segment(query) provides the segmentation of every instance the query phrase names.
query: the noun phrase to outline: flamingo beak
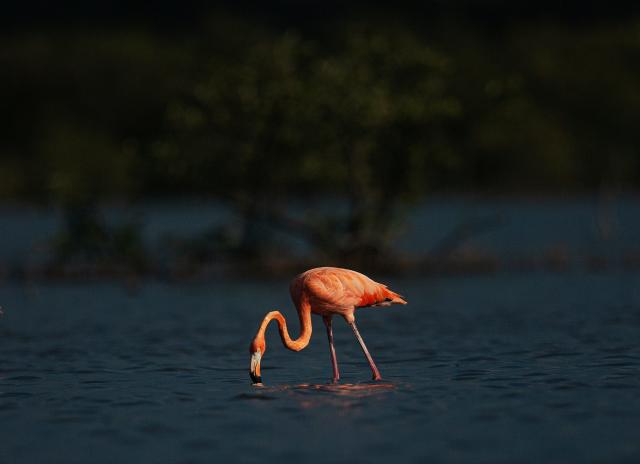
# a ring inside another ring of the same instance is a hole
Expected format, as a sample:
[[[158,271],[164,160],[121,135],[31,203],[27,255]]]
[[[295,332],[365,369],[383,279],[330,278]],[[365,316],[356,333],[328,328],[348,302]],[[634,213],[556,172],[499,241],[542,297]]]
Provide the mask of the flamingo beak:
[[[258,384],[262,382],[260,371],[261,352],[259,350],[251,354],[250,371],[250,376],[253,384]]]

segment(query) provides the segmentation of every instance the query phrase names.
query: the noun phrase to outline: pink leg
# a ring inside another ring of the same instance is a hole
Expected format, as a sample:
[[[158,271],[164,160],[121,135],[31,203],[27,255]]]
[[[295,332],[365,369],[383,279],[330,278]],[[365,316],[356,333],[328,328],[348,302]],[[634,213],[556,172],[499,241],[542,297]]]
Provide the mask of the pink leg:
[[[323,316],[323,320],[326,326],[329,343],[331,358],[333,370],[333,377],[332,382],[337,383],[340,377],[337,362],[336,354],[334,346],[332,328],[332,321],[331,316]]]
[[[357,328],[354,321],[348,323],[353,330],[354,333],[368,361],[373,374],[373,380],[381,380],[382,378],[379,371],[376,366]]]

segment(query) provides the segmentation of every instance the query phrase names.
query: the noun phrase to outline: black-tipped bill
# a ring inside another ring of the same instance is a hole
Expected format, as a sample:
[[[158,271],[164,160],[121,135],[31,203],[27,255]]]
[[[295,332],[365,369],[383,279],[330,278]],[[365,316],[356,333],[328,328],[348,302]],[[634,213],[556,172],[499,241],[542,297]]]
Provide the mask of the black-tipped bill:
[[[250,376],[253,383],[257,384],[262,382],[260,371],[261,351],[257,351],[251,355],[250,368]]]

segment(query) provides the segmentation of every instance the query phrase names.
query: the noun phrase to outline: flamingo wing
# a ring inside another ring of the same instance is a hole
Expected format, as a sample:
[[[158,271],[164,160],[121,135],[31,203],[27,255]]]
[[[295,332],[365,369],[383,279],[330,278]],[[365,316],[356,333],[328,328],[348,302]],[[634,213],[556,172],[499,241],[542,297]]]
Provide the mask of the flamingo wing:
[[[346,308],[376,306],[387,306],[393,303],[407,304],[401,296],[387,289],[385,285],[376,282],[364,275],[352,270],[337,268],[318,268],[307,272],[300,276],[303,280],[303,286],[307,291],[310,299],[317,305],[327,307]]]

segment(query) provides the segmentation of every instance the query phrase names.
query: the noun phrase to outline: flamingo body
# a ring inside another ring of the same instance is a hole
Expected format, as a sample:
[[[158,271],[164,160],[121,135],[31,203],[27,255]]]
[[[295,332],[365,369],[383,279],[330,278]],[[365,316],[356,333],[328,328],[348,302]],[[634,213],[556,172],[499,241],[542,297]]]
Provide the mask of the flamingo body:
[[[307,271],[294,278],[290,287],[291,297],[298,308],[297,301],[301,301],[307,298],[312,312],[323,316],[342,315],[348,321],[354,320],[354,312],[356,308],[376,306],[387,306],[393,303],[407,304],[398,294],[387,289],[386,285],[374,281],[365,275],[352,270],[332,267],[319,267]]]
[[[356,327],[354,313],[357,308],[377,306],[388,306],[392,304],[406,304],[405,300],[398,294],[388,289],[385,285],[374,281],[363,274],[352,270],[332,267],[320,267],[306,271],[292,280],[290,287],[291,296],[297,310],[301,326],[300,336],[295,340],[290,337],[284,316],[278,311],[270,311],[264,318],[257,333],[250,346],[251,358],[250,376],[255,383],[261,383],[260,362],[266,350],[264,335],[271,320],[277,321],[281,338],[285,347],[294,351],[300,351],[308,345],[312,332],[311,313],[321,315],[326,326],[333,368],[333,381],[337,382],[339,375],[335,350],[333,343],[332,315],[341,315],[352,328],[371,367],[374,380],[379,380],[381,376]]]

